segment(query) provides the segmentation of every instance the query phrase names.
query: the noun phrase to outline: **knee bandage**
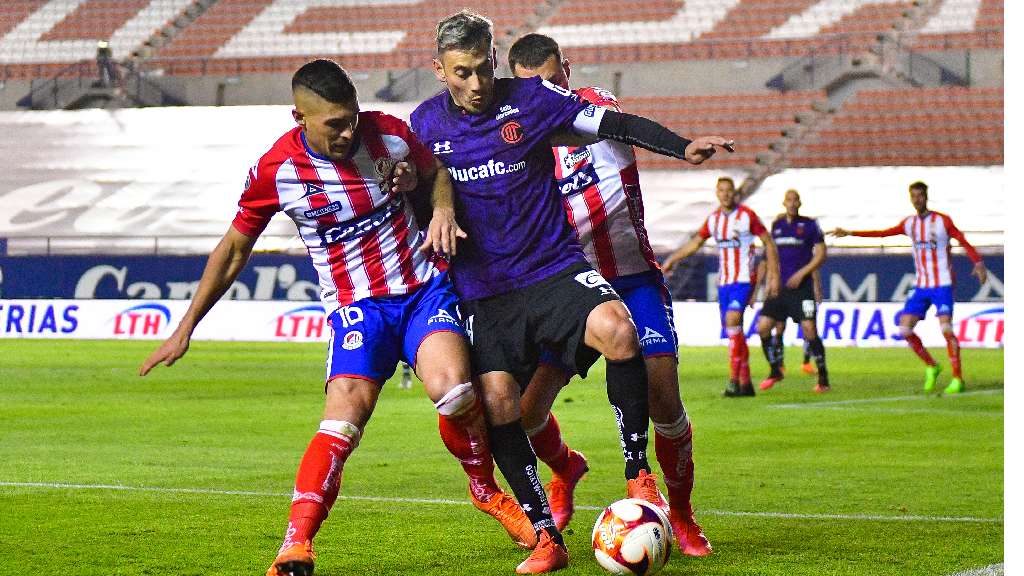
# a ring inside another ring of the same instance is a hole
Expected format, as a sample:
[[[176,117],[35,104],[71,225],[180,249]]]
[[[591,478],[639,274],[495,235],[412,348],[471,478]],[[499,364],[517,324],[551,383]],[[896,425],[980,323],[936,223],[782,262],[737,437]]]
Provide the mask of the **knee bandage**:
[[[477,398],[472,384],[467,382],[458,385],[454,387],[439,400],[434,405],[440,415],[447,417],[457,417],[469,411],[476,403]]]
[[[361,436],[361,432],[359,428],[350,422],[339,420],[324,420],[320,422],[319,433],[323,433],[346,441],[355,449],[359,442]]]

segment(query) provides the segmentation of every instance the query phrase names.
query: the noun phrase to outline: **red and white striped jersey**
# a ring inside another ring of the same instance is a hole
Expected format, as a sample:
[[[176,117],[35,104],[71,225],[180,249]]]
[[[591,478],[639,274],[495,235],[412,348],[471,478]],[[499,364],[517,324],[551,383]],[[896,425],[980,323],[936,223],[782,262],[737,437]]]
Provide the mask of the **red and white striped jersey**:
[[[329,312],[363,298],[408,294],[437,274],[434,261],[417,250],[421,235],[410,203],[401,195],[391,195],[389,181],[396,164],[403,159],[414,163],[419,174],[432,172],[434,165],[433,156],[415,137],[403,121],[379,112],[359,112],[356,137],[346,161],[332,161],[313,152],[306,143],[301,129],[296,127],[281,137],[250,171],[233,225],[241,233],[253,237],[261,234],[274,214],[283,210],[293,221],[318,273],[322,301]]]
[[[965,250],[973,263],[981,262],[981,257],[956,226],[948,215],[934,211],[930,211],[924,215],[909,216],[892,228],[874,231],[852,231],[851,235],[865,237],[882,237],[903,234],[911,238],[913,245],[916,273],[916,286],[920,288],[930,288],[951,286],[955,280],[952,267],[950,238],[955,238]]]
[[[555,173],[570,224],[574,227],[589,263],[606,279],[660,269],[650,245],[644,223],[644,210],[634,152],[631,146],[608,140],[584,147],[554,147]],[[614,95],[604,89],[589,87],[574,91],[579,97],[596,105],[620,110]]]
[[[718,284],[753,283],[755,248],[754,239],[767,232],[760,219],[752,210],[743,205],[737,205],[732,211],[724,212],[720,207],[708,216],[698,233],[704,240],[713,237],[719,250],[719,267]]]

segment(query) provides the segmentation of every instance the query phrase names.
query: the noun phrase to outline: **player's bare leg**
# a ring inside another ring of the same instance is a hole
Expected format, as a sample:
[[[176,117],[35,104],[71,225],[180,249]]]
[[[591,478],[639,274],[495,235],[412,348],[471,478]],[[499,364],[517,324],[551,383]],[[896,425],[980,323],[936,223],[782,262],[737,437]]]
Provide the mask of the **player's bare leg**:
[[[519,385],[510,372],[492,371],[479,375],[480,386],[489,427],[489,435],[494,461],[498,466],[537,533],[537,544],[532,554],[517,567],[517,573],[542,573],[564,568],[568,563],[568,553],[561,535],[551,516],[548,500],[537,474],[537,460],[521,422]]]
[[[650,415],[655,431],[655,449],[668,491],[668,515],[680,549],[684,554],[692,556],[705,556],[712,553],[712,548],[694,517],[691,502],[691,496],[694,484],[694,466],[692,454],[692,428],[680,396],[677,363],[675,356],[658,356],[645,359],[650,382],[649,397]]]
[[[749,351],[742,325],[743,317],[743,311],[730,310],[725,313],[725,331],[729,341],[730,379],[728,387],[723,394],[728,397],[747,396],[754,396],[755,394],[750,378],[749,363]]]
[[[573,494],[576,485],[589,469],[586,459],[582,453],[569,448],[563,439],[558,421],[550,411],[557,395],[570,378],[560,367],[541,362],[521,398],[522,421],[538,459],[544,462],[552,471],[552,479],[545,487],[551,507],[552,516],[558,529],[563,531],[571,519],[574,511]]]
[[[813,390],[817,393],[822,393],[827,392],[831,389],[829,379],[825,355],[825,350],[823,342],[817,332],[816,325],[814,320],[802,320],[801,327],[805,341],[817,367],[817,371],[818,377],[816,385]]]
[[[934,359],[929,352],[923,345],[920,339],[913,331],[920,318],[916,315],[904,313],[900,318],[899,331],[901,335],[915,353],[926,364],[925,373],[925,378],[923,388],[925,392],[929,392],[933,390],[938,376],[941,370]]]
[[[947,352],[950,362],[953,375],[949,385],[944,390],[945,393],[952,394],[963,392],[965,386],[963,380],[960,353],[960,347],[959,342],[954,332],[950,315],[939,315],[938,318],[942,333],[947,343]]]
[[[635,325],[627,308],[620,300],[605,302],[593,309],[588,316],[584,341],[586,345],[600,352],[606,358],[607,395],[617,420],[624,457],[628,496],[644,499],[664,508],[666,504],[657,486],[656,479],[650,472],[647,456],[649,417],[648,397],[649,387],[647,368],[642,356]]]
[[[450,453],[458,459],[469,479],[469,493],[474,506],[498,520],[516,544],[525,548],[533,548],[536,544],[536,534],[529,520],[514,499],[502,491],[496,482],[482,403],[471,381],[469,365],[469,353],[464,337],[452,332],[434,332],[424,339],[418,348],[415,369],[438,412],[439,430],[443,441]]]
[[[770,374],[761,382],[759,386],[761,390],[768,390],[784,378],[781,368],[781,349],[776,346],[776,339],[772,333],[777,323],[775,319],[762,315],[758,320],[758,331],[765,357],[770,366]]]
[[[277,557],[267,572],[267,576],[308,576],[312,574],[315,558],[312,542],[321,525],[328,515],[339,493],[344,463],[358,445],[362,432],[373,410],[380,392],[380,383],[355,378],[337,377],[327,383],[324,414],[319,429],[308,446],[297,471],[287,531]]]

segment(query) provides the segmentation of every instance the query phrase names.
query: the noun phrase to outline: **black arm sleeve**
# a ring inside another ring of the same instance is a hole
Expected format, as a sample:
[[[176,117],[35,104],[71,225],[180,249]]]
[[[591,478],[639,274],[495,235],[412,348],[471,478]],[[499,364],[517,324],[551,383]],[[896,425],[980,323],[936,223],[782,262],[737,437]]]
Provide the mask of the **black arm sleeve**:
[[[681,159],[685,159],[685,149],[692,141],[676,134],[667,128],[653,121],[643,117],[627,113],[606,109],[601,120],[598,132],[600,138],[612,140],[639,147],[656,153]]]

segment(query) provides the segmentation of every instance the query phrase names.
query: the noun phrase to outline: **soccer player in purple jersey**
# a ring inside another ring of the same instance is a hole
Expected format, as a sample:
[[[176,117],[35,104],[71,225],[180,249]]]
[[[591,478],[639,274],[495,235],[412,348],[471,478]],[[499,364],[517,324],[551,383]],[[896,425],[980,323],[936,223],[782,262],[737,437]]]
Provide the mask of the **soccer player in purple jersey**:
[[[668,491],[667,513],[680,551],[688,556],[707,556],[713,549],[695,518],[690,501],[694,480],[692,426],[680,396],[678,369],[678,347],[672,311],[672,299],[647,238],[640,181],[633,147],[604,139],[587,147],[553,147],[559,186],[569,221],[575,230],[590,264],[606,278],[622,299],[635,322],[649,378],[649,411],[654,430],[655,451]],[[568,524],[574,512],[573,495],[576,484],[589,469],[584,455],[565,444],[558,421],[550,411],[559,390],[567,384],[573,373],[545,354],[522,398],[523,422],[538,458],[552,469],[552,479],[546,487],[556,525],[561,529]],[[556,41],[549,37],[534,33],[519,38],[508,51],[508,63],[515,76],[523,78],[537,76],[568,90],[571,68]],[[614,95],[599,87],[585,87],[573,91],[582,99],[619,112],[620,108]]]
[[[800,324],[802,333],[817,367],[818,381],[813,391],[820,393],[829,391],[830,387],[823,343],[816,330],[817,300],[815,296],[813,275],[826,260],[826,250],[823,234],[815,219],[800,215],[801,200],[798,191],[791,189],[786,192],[783,204],[786,211],[783,217],[778,218],[771,224],[771,233],[779,254],[780,280],[784,283],[779,294],[766,300],[760,314],[757,326],[765,356],[771,367],[770,375],[760,383],[760,390],[768,390],[784,378],[781,367],[783,353],[781,331],[776,338],[770,333],[777,323],[784,323],[789,317]]]
[[[580,244],[568,224],[554,177],[552,145],[582,145],[606,138],[639,146],[697,164],[712,156],[718,146],[730,150],[733,144],[716,135],[688,141],[652,121],[583,103],[569,91],[539,79],[494,78],[495,57],[491,21],[464,10],[438,23],[435,73],[448,89],[421,104],[412,114],[413,129],[445,167],[455,186],[455,198],[437,195],[429,233],[435,247],[451,255],[454,285],[462,300],[463,319],[471,339],[474,370],[480,379],[492,446],[501,446],[494,459],[538,533],[538,544],[531,556],[516,569],[520,573],[542,573],[566,567],[569,558],[537,475],[535,455],[520,422],[520,394],[536,368],[542,346],[556,349],[561,362],[582,376],[602,353],[607,360],[608,396],[616,416],[624,458],[628,495],[661,497],[646,458],[649,421],[647,373],[631,316],[610,284],[587,264]],[[464,237],[456,252],[455,236]]]

